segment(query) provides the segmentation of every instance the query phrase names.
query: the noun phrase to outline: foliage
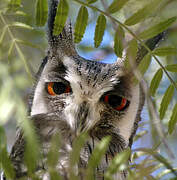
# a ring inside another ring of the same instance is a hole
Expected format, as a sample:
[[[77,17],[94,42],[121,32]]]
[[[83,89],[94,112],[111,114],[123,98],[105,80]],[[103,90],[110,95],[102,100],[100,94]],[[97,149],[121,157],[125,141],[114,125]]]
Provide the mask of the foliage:
[[[148,79],[144,74],[152,68],[152,65],[156,64],[153,75],[149,81],[150,86],[146,91],[147,101],[157,105],[152,108],[148,105],[152,129],[156,129],[156,134],[152,135],[159,137],[160,141],[154,142],[153,149],[140,148],[133,151],[132,159],[132,163],[127,167],[126,162],[130,154],[129,150],[123,152],[114,158],[105,175],[106,180],[112,179],[113,174],[117,171],[128,169],[129,173],[128,179],[140,179],[143,177],[149,179],[162,179],[166,174],[170,174],[177,178],[176,168],[169,162],[167,157],[160,154],[157,151],[160,145],[169,133],[174,133],[177,120],[177,102],[173,95],[177,90],[176,76],[177,66],[173,60],[165,62],[160,57],[169,59],[177,55],[176,41],[173,43],[165,45],[152,51],[147,46],[143,41],[162,32],[167,29],[172,32],[176,27],[176,17],[165,14],[167,8],[173,5],[177,6],[174,1],[162,0],[156,0],[149,3],[145,1],[131,0],[115,0],[107,6],[105,1],[91,0],[84,1],[78,0],[72,0],[70,5],[69,0],[61,0],[58,6],[54,29],[54,34],[59,34],[63,28],[70,11],[72,11],[73,2],[78,10],[76,21],[74,28],[74,39],[75,43],[79,43],[84,35],[87,26],[90,21],[92,16],[98,17],[95,29],[94,44],[96,48],[100,46],[103,38],[104,32],[109,29],[110,24],[114,25],[114,48],[115,53],[119,58],[123,58],[123,51],[127,49],[126,59],[128,64],[137,54],[138,44],[144,47],[148,52],[138,67],[138,71],[141,75],[135,78]],[[29,174],[32,179],[38,179],[33,174],[40,149],[36,137],[32,124],[28,121],[26,109],[24,104],[25,90],[32,85],[33,79],[32,73],[39,62],[35,61],[44,57],[44,50],[47,44],[44,40],[44,29],[38,26],[44,26],[47,20],[47,9],[48,5],[46,0],[34,0],[30,2],[23,0],[1,0],[0,5],[0,83],[1,81],[0,91],[0,166],[4,171],[9,179],[13,179],[14,175],[13,169],[8,157],[6,140],[3,126],[9,121],[15,120],[21,125],[24,130],[27,141],[27,146],[25,154],[25,159]],[[90,158],[88,167],[86,170],[87,178],[92,179],[93,173],[93,167],[99,164],[101,158],[105,152],[109,142],[109,137],[105,137],[96,147]],[[77,179],[73,166],[78,160],[78,156],[88,136],[84,134],[79,137],[74,144],[74,148],[71,153],[70,162],[70,175],[71,179]],[[59,136],[53,137],[51,149],[48,155],[49,172],[53,179],[62,179],[55,169],[56,160],[59,155],[55,150],[58,143]],[[165,77],[165,83],[169,85],[164,94],[159,99],[159,91]],[[135,139],[141,138],[145,133],[140,132]],[[148,155],[138,163],[137,159],[145,155]],[[160,131],[157,126],[164,126]],[[161,173],[154,173],[158,168]],[[167,143],[167,147],[166,152],[170,154]],[[102,4],[105,9],[100,8]],[[125,38],[131,36],[130,40]],[[153,101],[150,95],[154,96]],[[30,12],[27,8],[31,8]],[[32,153],[29,149],[33,149]],[[153,115],[155,110],[155,117]]]

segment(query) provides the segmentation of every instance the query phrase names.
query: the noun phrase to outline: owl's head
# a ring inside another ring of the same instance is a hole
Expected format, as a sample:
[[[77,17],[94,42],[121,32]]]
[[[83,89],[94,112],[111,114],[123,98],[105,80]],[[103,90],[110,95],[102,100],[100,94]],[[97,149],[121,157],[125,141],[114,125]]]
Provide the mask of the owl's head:
[[[138,123],[140,119],[140,115],[144,102],[144,97],[140,85],[140,83],[135,85],[132,80],[134,74],[125,68],[122,61],[111,64],[107,64],[96,61],[87,60],[79,56],[76,51],[73,41],[71,23],[67,24],[60,35],[56,36],[53,35],[53,29],[57,3],[56,1],[52,1],[48,23],[48,40],[49,46],[48,53],[41,66],[39,71],[37,80],[31,105],[31,116],[42,114],[58,117],[58,121],[62,121],[66,123],[69,128],[76,136],[83,131],[89,132],[90,136],[98,140],[107,135],[111,135],[114,144],[118,143],[116,152],[132,145],[132,139],[136,131]]]

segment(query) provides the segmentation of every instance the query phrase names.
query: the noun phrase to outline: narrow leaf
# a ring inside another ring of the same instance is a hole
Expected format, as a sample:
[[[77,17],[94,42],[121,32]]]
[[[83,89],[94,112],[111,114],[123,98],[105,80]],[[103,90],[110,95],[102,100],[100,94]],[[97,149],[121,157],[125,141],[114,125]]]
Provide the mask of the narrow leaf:
[[[32,30],[33,28],[33,27],[28,25],[24,23],[18,22],[14,22],[8,26],[13,26],[22,28]]]
[[[67,2],[67,0],[60,0],[57,8],[57,12],[55,17],[54,26],[53,34],[55,35],[59,35],[62,31],[66,22],[68,15],[69,10],[69,6]]]
[[[47,20],[48,10],[48,4],[47,0],[37,0],[36,5],[36,13],[35,11],[36,15],[35,14],[36,18],[36,25],[39,26],[44,26]]]
[[[153,51],[154,54],[158,56],[164,56],[173,55],[177,55],[177,48],[173,47],[161,47],[163,48],[158,48]]]
[[[119,26],[118,27],[118,28],[115,34],[114,41],[114,50],[115,54],[119,57],[122,58],[123,50],[123,44],[122,40],[124,39],[125,34],[123,29]]]
[[[149,54],[147,54],[142,60],[138,66],[138,70],[141,75],[142,77],[148,69],[151,63],[151,55]],[[138,82],[138,81],[135,77],[134,83],[137,84]]]
[[[98,18],[97,21],[95,31],[94,40],[94,44],[96,48],[100,46],[100,44],[102,41],[104,33],[106,26],[106,20],[105,16],[101,14]]]
[[[114,0],[110,6],[108,8],[108,12],[110,13],[114,13],[120,10],[129,0]]]
[[[128,69],[129,69],[134,66],[136,62],[135,61],[137,54],[138,48],[138,44],[136,40],[134,39],[130,41],[129,44],[126,54],[126,58],[124,62],[124,66]]]
[[[152,27],[151,27],[144,31],[139,34],[139,38],[143,39],[147,39],[151,38],[164,31],[165,30],[176,21],[176,17],[171,17],[173,18],[170,18],[164,21],[159,23],[160,24],[155,25]]]
[[[122,152],[117,154],[112,161],[107,170],[105,174],[105,180],[112,180],[113,178],[112,176],[116,173],[120,171],[120,169],[121,165],[125,164],[128,160],[130,157],[130,153],[131,153],[130,149],[128,149]]]
[[[160,68],[155,74],[151,82],[150,87],[150,93],[153,97],[155,95],[156,91],[159,86],[161,80],[163,76],[163,70]]]
[[[170,120],[168,124],[168,130],[170,134],[174,131],[176,123],[177,123],[177,102],[175,106],[174,106]]]
[[[102,138],[101,142],[96,146],[92,153],[88,162],[88,166],[86,171],[87,177],[86,175],[86,180],[90,180],[94,179],[93,177],[94,171],[95,173],[95,169],[99,164],[108,147],[109,143],[111,139],[109,136],[107,137]]]
[[[15,175],[15,173],[11,162],[9,158],[9,156],[7,150],[6,138],[4,129],[0,126],[0,164],[2,167],[5,174],[8,179],[14,179]]]
[[[81,6],[81,7],[78,14],[75,25],[74,40],[75,43],[79,43],[82,39],[83,36],[85,32],[88,21],[88,11],[86,7],[85,6]]]
[[[94,3],[98,0],[87,0],[87,3],[90,4]]]
[[[157,8],[158,4],[162,1],[160,0],[155,0],[153,1],[152,1],[144,7],[140,9],[134,14],[125,21],[125,24],[129,26],[134,25],[142,21],[143,20],[149,15],[153,12],[154,12],[154,9]]]
[[[165,66],[166,70],[172,72],[177,72],[177,64],[173,64]]]
[[[164,117],[169,104],[173,96],[174,92],[174,86],[171,84],[166,91],[162,99],[160,106],[160,111],[159,109],[160,115],[160,119],[163,119]]]

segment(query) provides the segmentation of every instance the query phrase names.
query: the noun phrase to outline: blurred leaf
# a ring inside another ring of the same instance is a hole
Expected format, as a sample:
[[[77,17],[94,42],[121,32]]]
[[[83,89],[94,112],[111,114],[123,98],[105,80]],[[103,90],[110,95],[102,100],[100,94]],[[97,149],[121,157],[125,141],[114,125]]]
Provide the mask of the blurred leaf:
[[[87,3],[90,4],[94,3],[98,0],[87,0]]]
[[[13,9],[11,10],[18,9],[19,8],[21,4],[21,0],[11,0],[8,5],[9,9]]]
[[[79,43],[82,39],[83,36],[85,32],[88,21],[88,11],[86,7],[85,6],[81,6],[81,7],[78,14],[75,25],[74,32],[74,41],[75,43]]]
[[[47,156],[47,161],[49,168],[54,168],[57,164],[59,156],[60,142],[60,136],[57,134],[56,134],[52,137],[50,149]]]
[[[114,157],[107,170],[105,174],[105,180],[111,180],[114,178],[112,177],[116,172],[117,174],[120,170],[124,170],[120,168],[122,167],[120,166],[123,166],[126,162],[127,164],[128,160],[130,157],[131,152],[130,149],[128,149],[124,151],[119,153]]]
[[[134,142],[138,140],[140,138],[141,138],[149,132],[147,130],[143,130],[141,131],[135,135],[134,140]]]
[[[154,12],[154,9],[157,8],[157,7],[161,1],[162,0],[152,0],[154,1],[150,1],[150,3],[146,5],[144,5],[146,6],[140,9],[125,21],[125,24],[129,26],[134,25],[142,21],[143,20],[149,15],[153,12]]]
[[[164,117],[169,104],[173,96],[174,92],[174,86],[171,84],[166,91],[162,99],[160,106],[160,111],[159,109],[160,115],[160,119],[163,119]]]
[[[167,169],[171,170],[171,171],[175,176],[176,177],[177,177],[177,173],[172,166],[168,161],[167,159],[166,159],[158,153],[151,149],[144,148],[140,148],[139,150],[147,153],[148,154],[152,155],[155,159],[163,164]]]
[[[102,41],[104,33],[106,26],[106,20],[105,16],[101,14],[98,18],[97,21],[95,31],[94,40],[94,44],[96,48],[100,46],[100,44]]]
[[[152,96],[156,96],[155,95],[157,88],[158,88],[163,76],[163,70],[160,68],[155,74],[153,77],[152,81],[151,79],[150,89],[150,93]]]
[[[173,109],[172,114],[170,120],[168,124],[168,130],[170,134],[174,131],[176,123],[177,123],[177,104],[176,104]]]
[[[47,20],[48,10],[48,4],[47,0],[37,0],[36,3],[36,25],[39,26],[44,26]]]
[[[108,8],[108,12],[110,13],[114,13],[120,10],[129,0],[114,0]]]
[[[158,56],[164,56],[173,55],[177,55],[177,48],[173,47],[160,47],[162,48],[158,48],[153,51],[153,55],[154,54]]]
[[[67,0],[60,0],[57,8],[57,12],[55,17],[54,26],[53,34],[55,35],[59,35],[62,31],[66,22],[68,16],[69,10],[69,6],[67,2]]]
[[[26,24],[19,22],[14,22],[8,26],[13,26],[27,29],[32,30],[33,30],[33,27],[30,26]]]
[[[83,133],[81,134],[74,140],[73,145],[72,152],[71,150],[70,157],[70,178],[72,178],[72,180],[78,179],[78,175],[76,171],[75,173],[75,167],[78,162],[79,162],[81,149],[82,149],[85,144],[88,137],[87,133]]]
[[[136,62],[135,61],[137,55],[138,47],[137,41],[134,39],[130,41],[128,45],[129,45],[127,50],[126,53],[126,58],[124,62],[124,66],[128,69],[130,69],[134,66]]]
[[[4,129],[0,126],[0,163],[2,167],[5,174],[6,178],[10,179],[14,179],[15,177],[15,173],[13,167],[9,158],[8,151],[7,153],[6,147],[7,149],[6,144],[6,138]]]
[[[171,17],[173,18],[170,18],[164,21],[159,23],[159,24],[153,26],[145,30],[139,34],[139,38],[144,39],[148,39],[153,37],[162,32],[168,28],[170,26],[176,21],[176,17]]]
[[[165,66],[165,69],[168,71],[173,72],[177,72],[177,64],[173,64]]]
[[[118,26],[118,28],[115,34],[114,41],[114,51],[117,56],[121,58],[122,58],[123,50],[123,44],[122,40],[124,39],[125,35],[124,30],[120,27],[122,26]]]
[[[101,142],[96,146],[91,155],[89,159],[87,168],[86,173],[86,180],[94,180],[94,177],[93,177],[95,169],[99,164],[103,156],[104,156],[107,149],[110,141],[111,139],[111,137],[109,136],[102,138]]]
[[[141,78],[143,76],[148,69],[151,63],[151,59],[152,59],[150,54],[147,54],[142,60],[139,64],[138,66],[138,70],[141,75]],[[136,85],[139,81],[138,80],[138,79],[134,78],[136,79],[133,80]]]

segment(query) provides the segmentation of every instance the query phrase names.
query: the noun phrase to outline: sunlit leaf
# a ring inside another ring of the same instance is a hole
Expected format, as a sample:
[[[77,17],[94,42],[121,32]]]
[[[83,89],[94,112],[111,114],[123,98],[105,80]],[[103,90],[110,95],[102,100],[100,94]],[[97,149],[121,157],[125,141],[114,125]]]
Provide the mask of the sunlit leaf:
[[[82,39],[83,36],[85,32],[88,21],[88,11],[86,7],[85,6],[81,6],[81,7],[78,14],[75,25],[74,36],[74,41],[75,43],[79,43]]]
[[[160,47],[162,48],[158,48],[153,51],[153,55],[154,54],[158,56],[164,56],[173,55],[177,55],[177,48],[173,47]]]
[[[177,123],[177,104],[176,104],[173,109],[172,114],[170,120],[168,124],[168,131],[170,134],[174,131],[176,123]]]
[[[159,87],[159,85],[163,76],[163,70],[160,68],[155,74],[152,80],[151,81],[150,88],[150,92],[152,96],[154,96],[158,87]]]
[[[121,166],[125,164],[128,160],[130,157],[131,152],[130,149],[128,149],[124,151],[120,153],[119,153],[114,157],[107,170],[105,174],[105,180],[112,180],[113,178],[112,176],[116,173],[124,169],[121,169]]]
[[[165,66],[166,70],[172,72],[177,72],[177,64],[173,64]]]
[[[106,137],[102,138],[101,142],[97,145],[93,151],[91,156],[90,157],[88,162],[88,166],[86,172],[86,180],[92,180],[94,179],[93,176],[96,166],[97,167],[106,151],[108,147],[109,143],[111,139],[111,137],[107,136],[109,137]]]
[[[114,13],[120,10],[129,0],[114,0],[108,8],[109,13]]]
[[[149,28],[139,34],[139,38],[144,39],[148,39],[153,37],[162,32],[168,28],[170,26],[176,21],[176,17],[171,17],[173,18],[170,18],[162,22],[160,22],[160,23]]]
[[[142,21],[143,20],[154,11],[155,7],[156,9],[158,5],[161,1],[162,0],[156,0],[152,1],[149,1],[151,2],[144,7],[140,9],[125,21],[125,24],[129,26],[136,24]]]
[[[59,35],[62,31],[66,22],[68,16],[69,10],[69,6],[67,2],[67,0],[60,0],[57,8],[57,12],[55,17],[54,26],[53,34],[55,35]]]
[[[123,29],[119,26],[116,32],[114,39],[114,51],[117,56],[121,58],[122,58],[123,50],[123,44],[122,40],[123,40],[125,35]]]
[[[44,26],[47,20],[48,10],[48,4],[47,0],[37,0],[36,3],[36,25],[39,26]]]
[[[14,22],[8,26],[13,26],[22,28],[32,30],[33,28],[33,27],[24,23],[18,22]]]
[[[94,44],[96,48],[99,47],[99,46],[102,41],[104,33],[106,26],[106,20],[105,16],[101,14],[98,18],[97,21],[95,31],[94,40]]]
[[[160,115],[160,119],[163,119],[164,117],[169,104],[173,96],[174,92],[174,86],[171,84],[166,91],[162,99],[160,106],[160,111],[159,109]]]

